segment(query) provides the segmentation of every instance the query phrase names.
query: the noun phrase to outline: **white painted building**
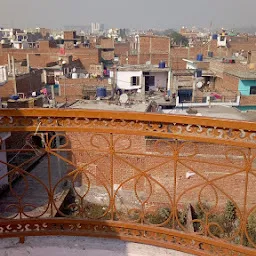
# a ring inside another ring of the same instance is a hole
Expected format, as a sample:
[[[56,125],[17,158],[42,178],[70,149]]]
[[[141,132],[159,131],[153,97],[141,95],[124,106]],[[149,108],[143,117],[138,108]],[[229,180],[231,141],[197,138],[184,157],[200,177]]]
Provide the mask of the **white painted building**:
[[[225,34],[220,34],[222,35],[218,35],[217,44],[218,47],[227,47],[227,38]]]
[[[103,32],[104,28],[104,25],[96,22],[97,23],[91,23],[91,33],[94,34],[100,34],[98,33]]]
[[[0,28],[0,40],[3,38],[9,39],[10,40],[14,38],[15,36],[15,29]]]
[[[13,41],[13,48],[18,49],[29,49],[30,47],[28,42],[26,41]]]
[[[145,91],[156,91],[160,89],[164,90],[168,90],[168,84],[170,88],[168,81],[169,73],[169,68],[160,68],[156,66],[150,65],[133,65],[135,66],[130,66],[118,67],[116,73],[116,83],[118,88],[122,90],[128,90],[145,89]],[[113,79],[114,79],[114,72],[110,72]]]
[[[11,135],[11,133],[9,132],[1,132],[0,135],[1,140],[0,147],[1,151],[0,152],[0,177],[2,177],[6,174],[8,173],[8,169],[6,164],[3,163],[7,163],[7,155],[5,149],[6,151],[6,139],[10,137]],[[0,190],[3,186],[8,185],[8,175],[4,176],[6,177],[0,179]],[[0,101],[0,108],[2,108],[1,98]]]
[[[4,84],[8,81],[8,70],[7,66],[0,66],[0,86]]]

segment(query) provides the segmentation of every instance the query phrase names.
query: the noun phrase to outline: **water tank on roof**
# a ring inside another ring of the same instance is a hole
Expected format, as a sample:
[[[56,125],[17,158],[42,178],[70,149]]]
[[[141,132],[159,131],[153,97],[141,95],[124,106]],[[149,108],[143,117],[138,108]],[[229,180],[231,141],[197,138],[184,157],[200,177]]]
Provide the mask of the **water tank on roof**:
[[[98,87],[96,92],[97,96],[98,97],[103,98],[107,96],[107,93],[106,88],[102,87]]]
[[[217,40],[218,38],[218,34],[213,34],[212,36],[212,40]]]
[[[197,61],[203,61],[203,54],[198,54],[197,57]]]
[[[11,98],[10,99],[14,100],[18,100],[19,98],[19,96],[17,95],[13,95],[9,97]]]
[[[159,67],[160,69],[164,69],[166,66],[166,65],[165,61],[160,61],[159,63]]]
[[[72,73],[72,79],[78,79],[78,73]]]

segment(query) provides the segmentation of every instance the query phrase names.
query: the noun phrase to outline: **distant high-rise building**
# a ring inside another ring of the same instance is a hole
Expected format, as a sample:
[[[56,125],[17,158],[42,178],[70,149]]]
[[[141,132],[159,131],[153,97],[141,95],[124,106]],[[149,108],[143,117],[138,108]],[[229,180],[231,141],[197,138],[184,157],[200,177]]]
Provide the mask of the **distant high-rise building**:
[[[104,25],[99,23],[91,23],[91,33],[94,34],[98,34],[104,31]]]

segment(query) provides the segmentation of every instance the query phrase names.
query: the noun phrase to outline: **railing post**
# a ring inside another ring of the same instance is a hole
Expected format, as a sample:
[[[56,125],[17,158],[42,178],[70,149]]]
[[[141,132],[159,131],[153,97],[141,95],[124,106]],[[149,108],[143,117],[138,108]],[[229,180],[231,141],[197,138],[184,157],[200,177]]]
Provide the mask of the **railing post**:
[[[19,243],[24,244],[25,242],[25,238],[26,237],[22,236],[20,237],[19,238]]]
[[[114,148],[113,137],[113,133],[110,133],[110,157],[111,157],[110,161],[111,181],[110,186],[111,184],[111,201],[110,199],[111,205],[111,220],[114,220],[114,192],[115,194],[114,187],[114,168],[113,170],[114,166]]]

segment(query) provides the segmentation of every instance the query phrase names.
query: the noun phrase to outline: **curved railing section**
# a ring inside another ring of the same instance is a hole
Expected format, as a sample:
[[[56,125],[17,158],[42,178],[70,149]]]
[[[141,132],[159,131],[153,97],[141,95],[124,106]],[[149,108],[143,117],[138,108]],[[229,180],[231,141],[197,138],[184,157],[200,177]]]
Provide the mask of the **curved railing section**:
[[[54,109],[10,110],[0,110],[0,131],[1,140],[0,163],[0,237],[18,237],[22,239],[27,236],[58,235],[77,235],[120,238],[124,240],[145,243],[169,248],[199,255],[256,255],[256,237],[256,123],[195,117],[96,111]],[[11,132],[11,136],[5,140],[1,133]]]

